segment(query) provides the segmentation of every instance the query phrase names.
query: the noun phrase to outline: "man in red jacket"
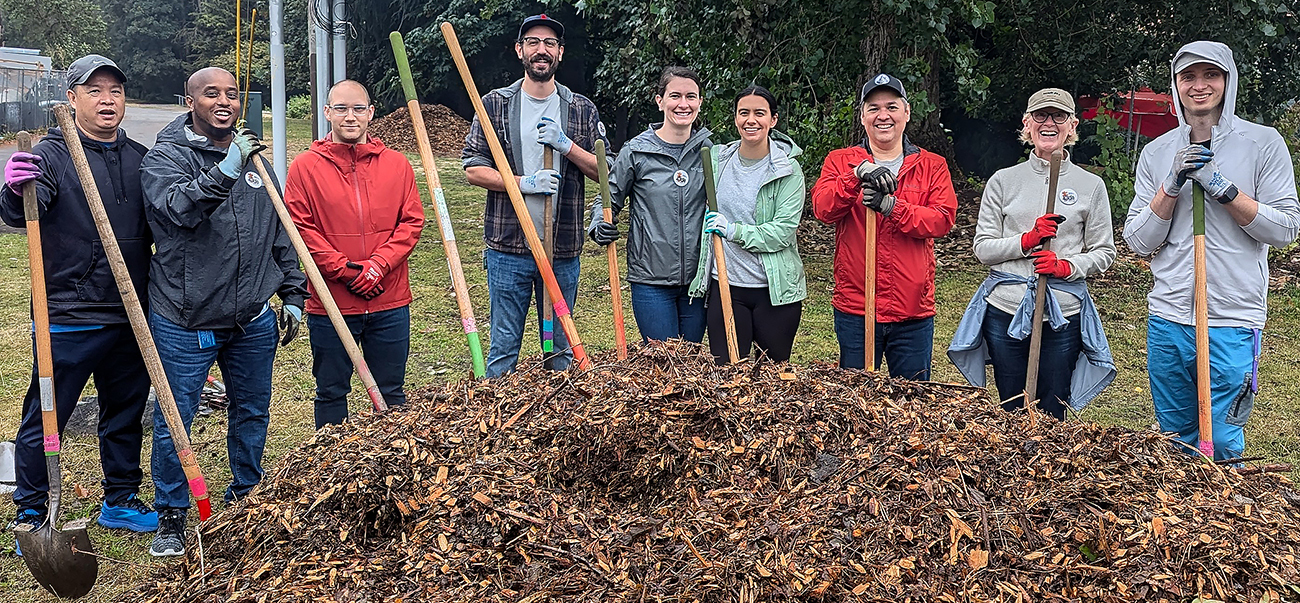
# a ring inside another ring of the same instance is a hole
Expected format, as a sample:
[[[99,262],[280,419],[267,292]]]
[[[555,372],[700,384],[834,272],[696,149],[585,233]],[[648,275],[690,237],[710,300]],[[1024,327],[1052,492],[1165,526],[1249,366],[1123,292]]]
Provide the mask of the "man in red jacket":
[[[904,134],[911,112],[901,81],[882,73],[867,82],[861,91],[861,122],[868,135],[859,145],[830,152],[811,194],[815,217],[836,227],[833,304],[836,331],[841,353],[841,368],[862,368],[865,362],[864,338],[865,220],[869,218],[877,222],[876,315],[874,365],[878,367],[883,356],[893,377],[929,380],[933,345],[935,260],[932,239],[946,235],[954,223],[957,203],[947,164],[942,157],[913,145]]]
[[[329,137],[316,141],[290,165],[285,188],[285,200],[292,217],[324,278],[388,405],[404,405],[406,398],[403,388],[410,341],[410,291],[407,260],[418,241],[425,219],[412,167],[404,155],[390,149],[366,132],[374,113],[367,90],[356,81],[344,80],[331,87],[324,113],[332,128]],[[347,397],[351,389],[352,365],[314,289],[306,307],[316,385],[315,412],[316,428],[345,420],[348,414]]]

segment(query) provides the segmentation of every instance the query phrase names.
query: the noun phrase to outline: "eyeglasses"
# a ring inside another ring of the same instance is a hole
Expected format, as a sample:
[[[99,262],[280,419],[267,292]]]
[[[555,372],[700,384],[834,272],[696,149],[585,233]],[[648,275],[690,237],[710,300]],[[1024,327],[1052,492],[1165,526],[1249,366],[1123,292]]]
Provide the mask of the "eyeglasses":
[[[560,45],[560,40],[553,37],[541,38],[532,36],[521,38],[521,44],[527,48],[535,48],[544,43],[548,49],[557,49]]]
[[[1069,113],[1055,112],[1050,113],[1043,111],[1036,111],[1031,114],[1033,119],[1037,123],[1044,123],[1048,120],[1049,116],[1054,123],[1059,125],[1065,123],[1070,117]]]
[[[350,106],[339,104],[334,105],[329,105],[328,107],[332,112],[345,115],[349,112],[359,115],[364,113],[371,108],[367,105],[356,105]]]

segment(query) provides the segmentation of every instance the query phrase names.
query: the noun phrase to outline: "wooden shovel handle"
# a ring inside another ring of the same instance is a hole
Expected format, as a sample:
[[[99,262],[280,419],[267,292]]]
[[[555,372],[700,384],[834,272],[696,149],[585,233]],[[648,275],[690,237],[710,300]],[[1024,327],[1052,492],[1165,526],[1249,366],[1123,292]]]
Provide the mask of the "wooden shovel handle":
[[[611,242],[606,249],[617,352],[618,359],[626,359],[628,354],[620,284],[620,271],[617,256],[617,242]],[[605,144],[603,140],[599,140],[595,143],[600,193],[605,202],[603,208],[603,218],[605,222],[613,223],[612,201],[609,185],[609,170]]]
[[[542,325],[544,365],[548,369],[552,367],[555,358],[554,349],[554,313],[549,295],[544,287],[542,294]],[[543,218],[543,249],[544,253],[553,270],[554,262],[554,213],[555,195],[545,195]],[[543,169],[554,169],[554,151],[549,145],[545,145],[543,151]]]
[[[725,255],[725,247],[721,236],[714,233],[711,237],[714,260],[718,274],[719,291],[730,364],[740,361],[736,331],[735,321]],[[706,197],[710,211],[717,212],[716,185],[713,166],[711,147],[706,146],[701,149]]]
[[[865,359],[864,370],[872,373],[875,369],[874,363],[875,341],[876,313],[877,242],[878,234],[876,213],[863,205],[864,214],[864,349]]]
[[[1208,287],[1205,238],[1205,210],[1204,191],[1198,183],[1192,182],[1194,234],[1194,302],[1198,428],[1198,450],[1207,458],[1214,459],[1211,378],[1208,324]]]
[[[1031,423],[1035,423],[1035,408],[1038,401],[1038,377],[1042,338],[1043,320],[1048,284],[1047,276],[1039,274],[1037,278],[1034,309],[1031,328],[1031,334],[1024,395],[1025,408],[1029,414]],[[1045,213],[1054,213],[1063,153],[1059,150],[1052,152],[1050,163],[1048,194]],[[1050,250],[1051,240],[1043,241],[1043,250]]]
[[[184,424],[177,408],[170,384],[153,339],[139,298],[126,265],[93,176],[84,150],[79,140],[79,133],[67,104],[58,104],[53,111],[62,130],[102,244],[148,372],[153,383],[158,401],[192,494],[198,506],[201,520],[205,520],[212,514],[205,480],[199,467]]]

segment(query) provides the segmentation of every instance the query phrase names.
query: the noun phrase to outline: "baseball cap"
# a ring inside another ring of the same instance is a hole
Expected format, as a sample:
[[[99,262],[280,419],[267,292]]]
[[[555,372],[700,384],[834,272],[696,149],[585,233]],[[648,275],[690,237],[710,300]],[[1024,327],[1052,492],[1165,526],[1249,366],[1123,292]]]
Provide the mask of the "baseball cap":
[[[898,93],[902,98],[906,99],[907,97],[904,87],[901,81],[894,77],[885,73],[881,73],[873,77],[863,86],[860,97],[860,102],[865,100],[870,93],[881,87],[886,87]]]
[[[112,60],[97,54],[91,54],[76,60],[67,68],[67,86],[69,90],[78,85],[84,84],[97,69],[104,68],[110,69],[119,79],[124,84],[127,80],[125,75]]]
[[[1228,67],[1220,60],[1189,52],[1184,52],[1178,56],[1174,63],[1174,74],[1178,74],[1185,69],[1190,66],[1197,63],[1208,63],[1217,67],[1225,73],[1230,73]]]
[[[1063,110],[1071,114],[1076,113],[1076,105],[1071,95],[1064,90],[1057,88],[1045,88],[1034,93],[1029,99],[1025,112],[1030,113],[1049,107]]]
[[[547,27],[551,29],[555,32],[556,36],[562,40],[564,37],[564,28],[561,23],[551,18],[545,14],[540,14],[527,17],[522,23],[519,30],[518,39],[522,39],[525,33],[529,28],[539,25]]]

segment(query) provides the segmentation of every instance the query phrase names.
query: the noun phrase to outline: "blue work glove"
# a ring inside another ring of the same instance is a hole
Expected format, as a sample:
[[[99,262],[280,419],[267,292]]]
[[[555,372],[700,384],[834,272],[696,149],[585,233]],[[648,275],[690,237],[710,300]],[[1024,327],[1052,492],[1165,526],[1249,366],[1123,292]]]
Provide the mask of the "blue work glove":
[[[280,346],[287,346],[296,336],[299,330],[302,318],[302,308],[294,305],[285,304],[283,307],[279,317],[279,327],[283,332],[283,336],[280,342]]]
[[[245,128],[236,133],[233,137],[226,156],[218,165],[221,172],[228,177],[235,178],[239,176],[250,156],[266,148],[260,141],[252,130]]]
[[[1235,199],[1239,191],[1235,184],[1222,175],[1214,161],[1210,159],[1200,168],[1190,173],[1190,177],[1200,184],[1205,189],[1205,193],[1223,205]]]
[[[1174,156],[1173,165],[1162,185],[1163,190],[1167,196],[1174,197],[1178,196],[1182,186],[1186,183],[1187,179],[1191,173],[1199,169],[1212,159],[1213,155],[1212,151],[1199,144],[1192,144],[1177,151]]]
[[[572,147],[572,141],[567,137],[560,124],[548,117],[542,117],[537,126],[537,139],[539,143],[550,146],[564,155],[568,154]]]
[[[730,241],[735,232],[735,225],[729,222],[727,218],[718,212],[710,211],[705,214],[704,232],[708,234],[715,234],[723,237]]]
[[[530,175],[521,178],[519,184],[520,191],[524,194],[540,194],[551,195],[557,193],[560,180],[559,172],[552,169],[542,169]]]

